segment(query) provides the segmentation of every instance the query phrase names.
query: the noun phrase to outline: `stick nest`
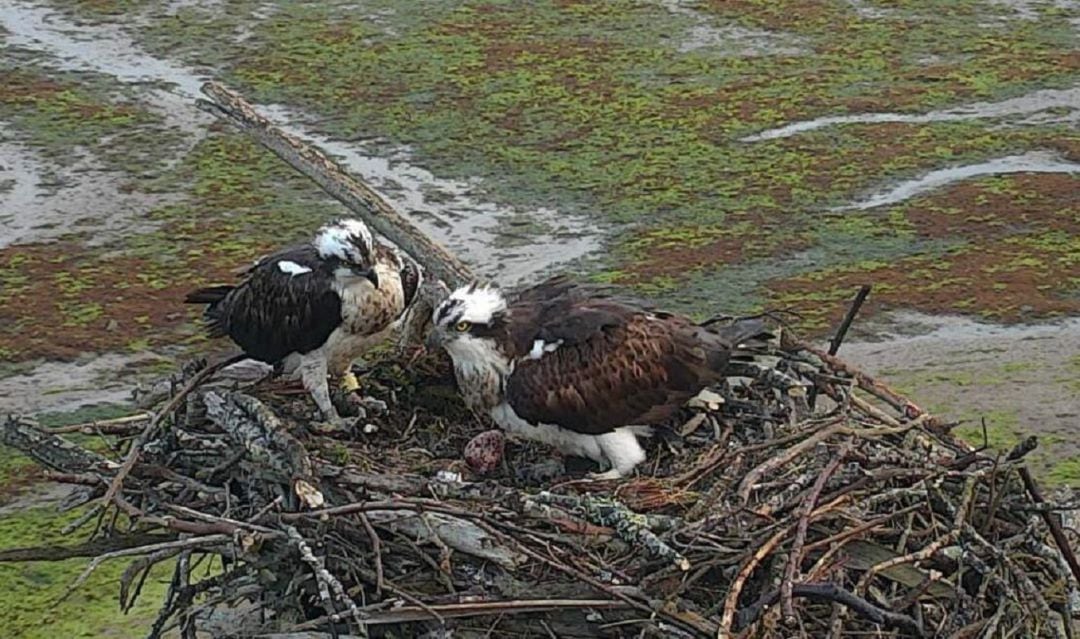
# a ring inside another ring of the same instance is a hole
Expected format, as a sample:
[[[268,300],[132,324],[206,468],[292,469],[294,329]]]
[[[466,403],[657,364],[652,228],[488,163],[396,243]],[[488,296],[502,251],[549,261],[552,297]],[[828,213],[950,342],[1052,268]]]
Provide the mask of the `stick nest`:
[[[1060,522],[1059,507],[1044,500],[1022,461],[1035,446],[1033,437],[1006,455],[992,455],[954,439],[945,425],[884,385],[821,351],[799,342],[784,345],[772,365],[747,367],[698,406],[685,409],[667,432],[648,441],[649,458],[635,478],[603,484],[580,479],[588,465],[536,445],[511,442],[495,472],[478,477],[460,457],[467,442],[486,426],[459,405],[445,360],[422,360],[407,372],[388,362],[362,374],[364,394],[378,397],[349,433],[324,432],[308,417],[312,407],[303,389],[193,362],[144,399],[156,413],[47,432],[25,417],[8,417],[2,439],[46,466],[50,479],[75,486],[66,506],[86,510],[71,528],[71,547],[0,550],[3,561],[90,557],[87,573],[105,560],[131,561],[118,592],[121,609],[130,608],[152,566],[166,561],[174,570],[168,594],[148,635],[212,636],[535,637],[973,637],[1071,636],[1077,593],[1074,531]],[[97,432],[117,452],[115,460],[64,441],[63,432]]]

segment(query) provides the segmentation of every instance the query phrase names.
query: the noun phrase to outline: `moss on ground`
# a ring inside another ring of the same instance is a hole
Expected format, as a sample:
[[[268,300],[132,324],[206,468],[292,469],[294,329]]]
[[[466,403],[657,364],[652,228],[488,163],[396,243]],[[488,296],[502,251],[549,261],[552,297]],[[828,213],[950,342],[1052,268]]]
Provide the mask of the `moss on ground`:
[[[288,104],[314,113],[317,128],[336,137],[410,148],[419,163],[448,178],[482,177],[485,196],[507,205],[545,205],[590,216],[615,232],[605,259],[589,264],[592,277],[629,286],[694,315],[785,306],[806,315],[805,330],[819,333],[839,314],[857,281],[878,284],[868,313],[898,305],[1013,321],[1076,312],[1080,297],[1067,242],[1039,229],[1070,232],[1063,220],[1078,218],[1074,177],[1055,175],[1004,176],[967,182],[879,210],[830,212],[892,182],[942,167],[1048,147],[1074,158],[1080,139],[1074,128],[1050,122],[1013,126],[999,118],[914,123],[890,122],[829,127],[786,138],[750,143],[739,139],[767,128],[822,116],[882,111],[913,113],[1010,98],[1038,88],[1074,86],[1080,74],[1077,33],[1067,26],[1078,10],[1033,4],[1022,18],[1006,4],[936,1],[856,7],[844,2],[771,4],[752,0],[671,6],[646,2],[587,3],[556,1],[529,4],[440,0],[413,12],[389,2],[238,3],[227,13],[208,5],[183,6],[162,15],[151,3],[92,0],[63,8],[79,19],[117,23],[121,11],[139,15],[140,29],[129,34],[149,51],[209,66],[256,101]],[[189,199],[152,213],[165,227],[127,242],[151,291],[170,291],[195,268],[197,279],[217,279],[222,265],[246,261],[262,248],[310,228],[327,205],[267,155],[235,136],[216,134],[200,144],[171,173],[137,188],[180,192]],[[57,310],[76,328],[108,325],[109,304],[76,298]],[[944,273],[937,289],[908,288],[911,271]],[[975,254],[985,240],[1004,271],[994,272]],[[503,238],[518,243],[543,229],[524,226]],[[105,126],[128,112],[94,108]],[[56,99],[45,107],[75,114],[80,109]],[[12,86],[35,86],[36,70]],[[1056,255],[1052,264],[1040,263],[1044,249]],[[100,138],[91,122],[80,135]],[[45,124],[26,121],[17,127],[35,130]]]
[[[117,601],[120,577],[127,565],[125,560],[106,562],[82,586],[61,602],[62,596],[87,566],[89,559],[71,559],[57,562],[0,563],[0,579],[5,585],[5,596],[0,599],[0,619],[4,619],[4,636],[14,639],[49,639],[60,637],[142,636],[154,618],[172,573],[166,564],[151,571],[138,602],[128,614],[121,613]],[[83,514],[84,507],[61,514],[56,503],[36,505],[42,498],[35,493],[41,490],[39,467],[12,449],[0,446],[0,545],[4,549],[79,544],[93,527],[93,522],[75,534],[65,535],[62,529]],[[92,406],[66,413],[52,413],[39,416],[41,425],[52,427],[122,416],[131,413],[131,407],[110,404]],[[107,446],[98,438],[75,435],[70,440],[104,453]]]
[[[120,577],[127,564],[123,560],[106,563],[92,574],[85,584],[60,603],[60,598],[86,567],[89,559],[73,559],[62,561],[0,564],[0,578],[5,585],[5,595],[0,601],[0,616],[5,622],[5,636],[15,639],[49,639],[60,637],[142,636],[154,619],[171,575],[168,566],[159,566],[152,571],[135,606],[126,616],[119,609],[117,598]],[[81,510],[59,515],[53,506],[22,510],[0,517],[0,538],[5,548],[30,547],[54,544],[71,545],[78,538],[62,535],[62,527],[79,517]]]
[[[178,134],[163,127],[164,118],[137,101],[135,91],[114,78],[90,73],[59,72],[40,64],[33,55],[22,49],[6,47],[0,57],[0,119],[8,123],[15,139],[25,144],[48,160],[62,166],[76,162],[89,152],[102,168],[125,170],[134,178],[158,170],[180,139]]]
[[[748,282],[712,286],[719,298],[696,295],[699,314],[714,307],[752,310],[768,304],[811,308],[810,331],[826,326],[820,310],[850,295],[850,286],[837,282],[834,295],[789,283],[824,262],[853,278],[878,279],[882,265],[907,259],[948,264],[953,271],[974,267],[952,249],[982,235],[987,214],[1006,217],[1052,176],[1025,176],[1027,189],[1003,190],[987,207],[972,201],[939,203],[959,212],[949,233],[927,238],[907,204],[888,211],[852,212],[821,224],[821,209],[851,201],[883,183],[949,165],[1077,141],[1076,131],[1056,125],[1001,127],[994,119],[953,122],[868,124],[824,129],[792,138],[749,144],[739,137],[798,119],[881,110],[913,112],[1013,97],[1036,87],[1074,85],[1080,63],[1075,34],[1060,20],[1068,10],[1034,6],[1028,20],[1015,20],[1011,8],[980,3],[920,3],[862,13],[846,3],[804,3],[777,8],[761,2],[704,3],[698,11],[672,12],[657,4],[549,2],[520,7],[504,2],[447,2],[421,18],[405,12],[347,11],[336,5],[283,7],[255,26],[242,51],[225,63],[229,79],[258,100],[301,105],[323,117],[323,128],[339,137],[376,136],[411,149],[442,176],[486,176],[489,196],[513,205],[543,202],[629,226],[613,240],[606,271],[596,275],[679,304],[703,279],[750,278]],[[1024,274],[1044,296],[1027,300],[1018,285],[999,295],[961,299],[948,309],[1013,321],[1024,306],[1028,316],[1049,316],[1075,309],[1076,282],[1051,269]],[[733,56],[720,45],[686,46],[696,29],[758,28],[798,45]],[[1020,260],[1039,251],[1022,237],[1002,248]],[[939,298],[908,291],[906,304],[940,310]],[[1070,199],[1054,201],[1062,218],[1079,213]],[[1031,229],[1005,230],[1021,237]]]

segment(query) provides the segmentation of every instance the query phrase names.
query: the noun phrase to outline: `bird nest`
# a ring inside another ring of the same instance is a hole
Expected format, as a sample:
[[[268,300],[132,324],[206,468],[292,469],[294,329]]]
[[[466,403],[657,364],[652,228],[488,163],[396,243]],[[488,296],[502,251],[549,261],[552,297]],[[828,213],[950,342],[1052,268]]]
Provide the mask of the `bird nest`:
[[[845,637],[866,636],[965,637],[1070,636],[1079,602],[1074,532],[1060,522],[1061,504],[1047,503],[1023,465],[1034,439],[1003,455],[988,454],[953,438],[942,423],[880,382],[806,343],[789,343],[773,365],[743,371],[682,412],[668,430],[679,435],[654,437],[636,478],[600,483],[583,480],[586,463],[560,459],[543,446],[510,442],[495,469],[481,477],[461,456],[471,438],[487,427],[460,406],[444,359],[421,360],[406,371],[394,363],[379,364],[361,375],[365,393],[376,396],[349,433],[323,432],[308,417],[312,407],[302,390],[196,362],[172,377],[162,392],[145,398],[157,411],[120,420],[48,431],[27,418],[9,417],[2,438],[48,468],[49,479],[75,486],[67,506],[86,510],[71,528],[71,547],[3,550],[3,560],[90,556],[86,574],[106,560],[130,561],[118,592],[121,609],[130,609],[152,567],[166,562],[173,578],[149,635],[211,636],[540,637]],[[63,440],[65,431],[98,433],[123,453],[114,460]]]

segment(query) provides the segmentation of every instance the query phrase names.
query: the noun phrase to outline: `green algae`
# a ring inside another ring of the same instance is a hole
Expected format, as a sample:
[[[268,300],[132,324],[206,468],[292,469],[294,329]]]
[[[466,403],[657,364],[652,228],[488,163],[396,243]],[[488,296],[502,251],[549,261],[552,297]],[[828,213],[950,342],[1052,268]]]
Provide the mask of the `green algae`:
[[[54,637],[140,636],[153,620],[170,578],[170,567],[163,565],[152,570],[138,602],[126,615],[118,607],[119,578],[127,564],[122,560],[105,563],[92,574],[83,586],[61,601],[64,594],[87,566],[89,559],[71,559],[54,562],[0,563],[0,578],[6,586],[5,596],[0,602],[0,618],[5,621],[4,636],[20,639],[50,639]],[[61,514],[55,505],[33,505],[42,499],[34,494],[44,485],[37,484],[36,465],[12,449],[0,446],[0,483],[5,489],[0,499],[0,543],[4,549],[78,544],[85,539],[86,531],[65,536],[61,530],[84,513],[83,507]],[[41,425],[50,427],[112,418],[132,413],[131,407],[112,404],[100,404],[65,413],[48,413],[37,416]],[[108,447],[101,438],[79,435],[68,436],[73,442],[104,453]]]
[[[0,118],[8,123],[16,138],[50,161],[61,166],[72,164],[90,150],[103,168],[124,170],[134,177],[152,172],[161,167],[170,150],[179,142],[179,134],[164,127],[164,118],[138,103],[131,88],[111,77],[90,73],[59,72],[40,65],[31,54],[18,48],[6,47],[0,59]]]
[[[126,565],[123,561],[107,563],[95,571],[82,586],[61,603],[56,603],[87,565],[88,559],[73,559],[55,562],[0,563],[0,576],[6,587],[5,597],[0,602],[0,618],[5,619],[5,636],[22,639],[65,637],[100,637],[104,635],[125,636],[141,635],[153,620],[166,590],[170,573],[168,566],[159,566],[152,571],[135,606],[126,615],[120,611],[117,600],[120,577]],[[62,528],[82,513],[78,511],[60,515],[51,507],[26,509],[0,517],[0,536],[6,548],[72,544],[76,538],[61,535]]]

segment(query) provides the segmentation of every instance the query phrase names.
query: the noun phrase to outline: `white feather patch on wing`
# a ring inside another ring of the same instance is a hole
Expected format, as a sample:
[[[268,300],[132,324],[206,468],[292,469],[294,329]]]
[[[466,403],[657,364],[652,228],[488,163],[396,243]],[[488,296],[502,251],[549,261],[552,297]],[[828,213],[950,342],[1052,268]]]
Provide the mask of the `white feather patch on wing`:
[[[310,267],[303,266],[295,262],[287,260],[282,260],[277,263],[279,270],[291,276],[301,275],[312,272]]]
[[[527,358],[536,360],[540,359],[544,354],[553,352],[559,348],[563,343],[561,339],[551,343],[547,343],[540,339],[535,340]]]

